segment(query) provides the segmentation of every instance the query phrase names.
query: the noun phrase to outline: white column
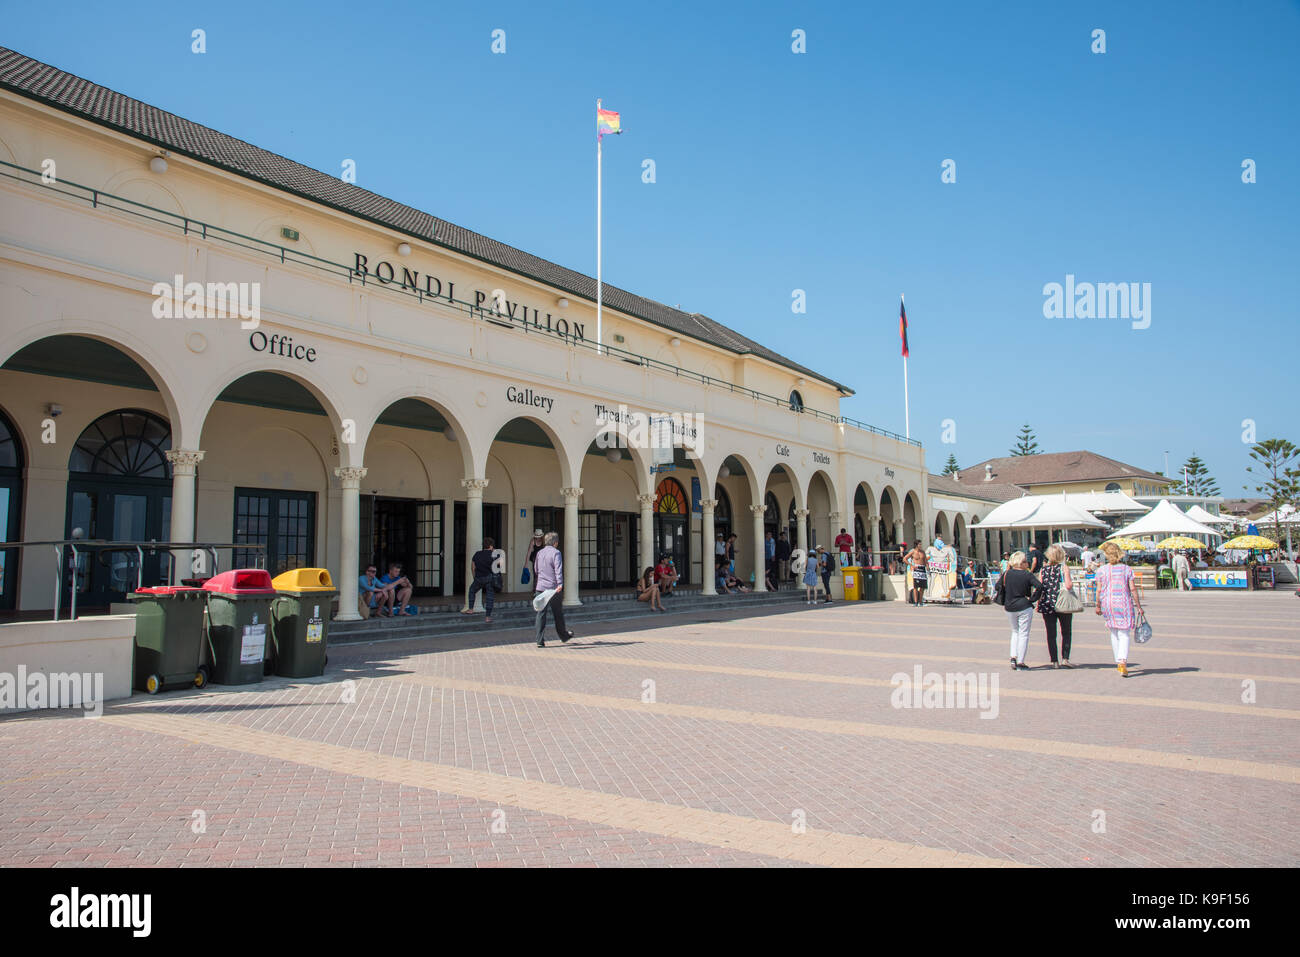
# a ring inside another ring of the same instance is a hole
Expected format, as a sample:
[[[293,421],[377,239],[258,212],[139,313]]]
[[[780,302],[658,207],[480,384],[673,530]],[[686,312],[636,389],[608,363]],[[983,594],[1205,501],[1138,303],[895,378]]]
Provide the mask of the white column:
[[[639,534],[639,566],[636,570],[638,578],[646,567],[651,567],[655,565],[654,554],[654,537],[653,508],[656,498],[655,494],[640,494],[636,497],[640,507]]]
[[[580,546],[578,506],[584,490],[578,487],[560,489],[564,498],[564,539],[562,543],[564,581],[562,606],[581,606],[579,593],[580,563]]]
[[[702,517],[702,595],[716,595],[715,574],[716,545],[715,540],[715,511],[717,499],[700,499]]]
[[[765,582],[765,529],[764,525],[765,505],[749,505],[753,518],[752,524],[754,544],[753,552],[754,568],[754,581],[753,590],[757,592],[766,591]]]
[[[808,549],[808,518],[811,510],[805,508],[800,508],[795,511],[797,523],[797,547],[807,553]]]
[[[900,546],[905,543],[906,537],[904,534],[904,523],[900,518],[894,521],[895,533],[895,541],[896,545]]]
[[[335,620],[352,621],[362,619],[358,612],[360,483],[368,471],[365,467],[336,467],[334,473],[340,480],[342,491],[340,522],[340,560],[338,585],[340,592],[338,613]]]
[[[879,563],[881,560],[879,556],[880,548],[879,523],[879,516],[875,515],[870,515],[868,519],[870,531],[870,547],[873,554],[872,560]]]
[[[176,542],[193,542],[195,522],[195,481],[197,466],[204,456],[204,451],[171,449],[164,453],[172,468],[173,482],[169,536],[170,540]],[[178,583],[181,578],[189,578],[192,573],[192,556],[189,550],[172,550],[172,583]]]
[[[483,493],[490,481],[485,478],[469,478],[461,480],[461,485],[466,490],[467,504],[465,554],[466,566],[466,598],[468,595],[469,587],[473,580],[472,555],[483,546],[482,505]],[[468,607],[466,602],[462,607]]]

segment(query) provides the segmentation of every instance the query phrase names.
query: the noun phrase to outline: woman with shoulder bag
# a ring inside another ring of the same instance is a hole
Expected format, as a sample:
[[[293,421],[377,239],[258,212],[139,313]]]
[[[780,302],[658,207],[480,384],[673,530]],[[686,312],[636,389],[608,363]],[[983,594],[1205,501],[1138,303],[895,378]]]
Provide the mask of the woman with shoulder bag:
[[[1046,628],[1049,655],[1054,668],[1074,668],[1069,660],[1072,634],[1072,617],[1074,612],[1081,609],[1082,605],[1072,591],[1072,582],[1068,568],[1065,564],[1065,551],[1059,544],[1053,544],[1046,551],[1046,562],[1041,575],[1042,586],[1037,603],[1037,607]],[[1061,635],[1061,653],[1058,661],[1057,640],[1058,623]]]
[[[1113,652],[1119,674],[1123,677],[1128,677],[1127,660],[1131,639],[1143,615],[1133,569],[1122,561],[1122,552],[1114,543],[1106,542],[1100,547],[1108,563],[1096,571],[1097,604],[1096,614],[1103,617],[1110,634]]]
[[[1011,625],[1010,652],[1011,670],[1029,670],[1026,659],[1035,601],[1040,593],[1042,585],[1039,579],[1028,570],[1027,555],[1022,551],[1017,551],[1010,556],[1008,571],[1001,577],[999,587],[1004,599],[1003,604]]]

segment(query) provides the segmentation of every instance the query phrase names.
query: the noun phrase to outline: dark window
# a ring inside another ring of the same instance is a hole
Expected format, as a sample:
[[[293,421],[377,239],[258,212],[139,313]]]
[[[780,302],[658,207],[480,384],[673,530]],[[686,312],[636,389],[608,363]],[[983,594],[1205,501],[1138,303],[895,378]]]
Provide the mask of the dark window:
[[[798,412],[802,412],[804,408],[804,403],[801,395],[796,389],[790,393],[789,401],[791,410]]]
[[[315,493],[249,489],[235,489],[234,542],[241,544],[262,544],[266,546],[265,566],[273,576],[294,568],[314,566]],[[259,567],[262,555],[256,549],[234,549],[233,559],[234,567]]]

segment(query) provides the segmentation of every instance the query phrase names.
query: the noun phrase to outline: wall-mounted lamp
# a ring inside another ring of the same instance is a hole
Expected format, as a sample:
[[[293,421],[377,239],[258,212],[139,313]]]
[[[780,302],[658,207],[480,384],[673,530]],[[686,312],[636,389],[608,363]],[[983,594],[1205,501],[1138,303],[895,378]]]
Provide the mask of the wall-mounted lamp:
[[[157,174],[161,174],[166,172],[168,168],[168,163],[163,155],[156,155],[149,160],[149,167],[151,171]]]
[[[54,403],[48,403],[46,406],[46,414],[50,417],[57,417],[61,415],[63,411],[61,405]]]
[[[443,429],[444,437],[450,442],[457,442],[457,436],[453,428],[449,425]]]
[[[802,376],[796,379],[796,385],[801,386],[805,385],[805,380]]]
[[[728,477],[731,473],[729,467],[724,464],[720,468],[718,473],[719,479],[724,479]]]
[[[557,300],[557,306],[560,308],[567,308],[569,304],[569,299],[562,297]]]
[[[606,451],[605,456],[609,462],[614,463],[620,462],[622,458],[621,450],[617,448],[611,448]]]
[[[398,254],[404,257],[409,256],[411,252],[411,248],[410,244],[406,242],[398,243],[397,250]]]
[[[670,338],[670,346],[677,349],[681,344],[681,339],[677,337]]]

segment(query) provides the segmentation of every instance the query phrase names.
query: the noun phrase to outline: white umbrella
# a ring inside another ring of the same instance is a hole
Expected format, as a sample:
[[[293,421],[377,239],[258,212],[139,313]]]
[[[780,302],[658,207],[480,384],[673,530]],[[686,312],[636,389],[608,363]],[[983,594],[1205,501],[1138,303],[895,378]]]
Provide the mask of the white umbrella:
[[[1191,534],[1222,537],[1222,532],[1196,521],[1168,501],[1162,499],[1148,514],[1127,526],[1116,531],[1113,536],[1139,538],[1153,536],[1163,537],[1168,535]]]

